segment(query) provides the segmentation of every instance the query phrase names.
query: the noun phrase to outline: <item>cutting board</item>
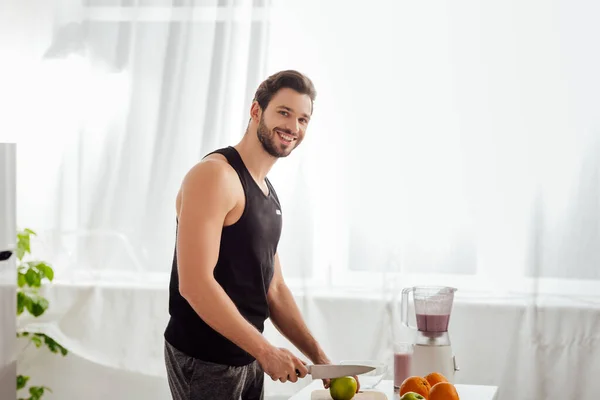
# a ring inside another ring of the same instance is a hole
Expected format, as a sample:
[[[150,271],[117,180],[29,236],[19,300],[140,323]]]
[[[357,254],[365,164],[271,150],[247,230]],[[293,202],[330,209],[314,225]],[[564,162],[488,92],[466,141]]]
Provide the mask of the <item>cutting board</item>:
[[[353,398],[352,400],[388,400],[388,398],[383,392],[375,391],[359,391]],[[311,400],[333,400],[329,393],[329,390],[314,390],[311,394]]]

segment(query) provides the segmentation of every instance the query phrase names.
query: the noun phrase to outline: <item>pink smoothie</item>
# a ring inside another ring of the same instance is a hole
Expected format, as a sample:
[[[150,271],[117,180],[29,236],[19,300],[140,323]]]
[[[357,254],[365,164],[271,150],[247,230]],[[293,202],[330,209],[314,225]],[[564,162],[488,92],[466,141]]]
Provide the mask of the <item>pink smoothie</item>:
[[[402,383],[407,377],[411,376],[411,366],[412,354],[406,354],[394,353],[394,387],[399,388]]]
[[[443,332],[447,331],[450,317],[449,315],[429,315],[417,314],[416,316],[417,326],[419,331],[430,332]]]

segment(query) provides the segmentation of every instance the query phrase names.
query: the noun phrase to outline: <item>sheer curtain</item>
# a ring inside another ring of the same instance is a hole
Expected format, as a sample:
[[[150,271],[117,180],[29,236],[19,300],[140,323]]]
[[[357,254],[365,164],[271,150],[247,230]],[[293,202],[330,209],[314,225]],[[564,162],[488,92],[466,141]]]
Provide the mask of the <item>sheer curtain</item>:
[[[45,50],[36,66],[30,107],[35,116],[20,142],[19,224],[40,231],[41,253],[72,276],[78,272],[145,273],[163,273],[170,268],[174,243],[176,194],[185,173],[208,152],[218,147],[235,143],[243,135],[254,90],[265,74],[264,65],[268,27],[268,1],[234,1],[120,2],[114,3],[73,1],[58,2],[52,16],[52,26],[39,36],[46,40]]]
[[[19,367],[40,382],[47,381],[58,398],[117,398],[167,398],[168,392],[162,355],[162,337],[168,316],[168,279],[175,241],[175,200],[183,175],[208,152],[239,141],[246,127],[252,95],[265,74],[269,12],[269,0],[124,1],[108,2],[101,1],[59,0],[52,2],[10,4],[8,24],[0,28],[4,32],[26,38],[21,44],[6,43],[16,56],[7,60],[7,74],[0,103],[8,106],[5,131],[17,132],[9,140],[17,141],[17,211],[19,228],[31,228],[39,234],[32,244],[35,257],[50,262],[55,270],[55,285],[47,286],[51,309],[43,319],[21,318],[18,325],[47,333],[70,350],[70,356],[60,360],[45,358],[42,352],[19,353]],[[80,387],[64,377],[79,375]],[[102,387],[103,377],[116,382],[110,387]]]
[[[588,245],[598,241],[598,144],[600,133],[597,90],[600,82],[593,71],[600,61],[586,49],[598,32],[589,19],[598,8],[591,2],[483,6],[473,2],[409,4],[380,0],[366,6],[357,3],[344,9],[344,18],[335,20],[335,29],[329,29],[340,3],[334,1],[324,5],[304,1],[301,8],[290,10],[285,2],[275,2],[271,56],[269,66],[273,70],[295,64],[315,78],[319,93],[306,147],[294,163],[308,177],[312,203],[304,206],[328,221],[329,230],[314,232],[327,244],[320,252],[336,272],[368,279],[372,272],[475,276],[496,286],[498,279],[536,277],[600,280],[597,249]],[[288,28],[285,16],[298,15],[313,22],[307,31],[289,29],[301,45],[285,49],[289,38],[279,39]],[[281,179],[284,190],[293,191],[294,180]],[[297,50],[305,55],[299,62],[292,57]],[[532,267],[534,257],[546,260]],[[558,266],[569,260],[569,269]]]
[[[599,54],[593,50],[600,29],[594,21],[600,10],[595,1],[519,2],[488,4],[472,1],[401,2],[381,0],[364,3],[302,1],[294,7],[282,0],[273,2],[269,67],[273,70],[295,66],[313,78],[318,92],[315,111],[303,148],[275,169],[284,208],[303,224],[287,228],[284,238],[302,247],[313,263],[299,262],[293,250],[283,247],[281,256],[286,274],[304,301],[305,314],[334,359],[353,357],[390,359],[392,341],[410,338],[411,332],[399,324],[399,294],[404,287],[426,284],[450,285],[459,288],[450,330],[461,371],[457,376],[460,382],[500,385],[500,398],[548,398],[578,376],[587,384],[568,394],[592,400],[596,386],[600,315],[600,146]],[[347,312],[360,326],[351,325]]]

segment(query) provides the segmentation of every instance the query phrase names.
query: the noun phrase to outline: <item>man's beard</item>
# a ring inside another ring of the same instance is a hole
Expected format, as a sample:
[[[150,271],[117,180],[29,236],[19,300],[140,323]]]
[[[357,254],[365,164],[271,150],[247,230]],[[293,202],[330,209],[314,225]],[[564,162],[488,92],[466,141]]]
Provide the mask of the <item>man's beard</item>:
[[[277,138],[274,136],[278,134],[275,131],[271,132],[264,122],[264,116],[262,116],[257,129],[257,134],[258,138],[262,145],[265,151],[270,155],[274,157],[279,158],[287,157],[291,152],[291,150],[297,146],[297,140],[291,142],[287,148],[281,148],[276,142]]]

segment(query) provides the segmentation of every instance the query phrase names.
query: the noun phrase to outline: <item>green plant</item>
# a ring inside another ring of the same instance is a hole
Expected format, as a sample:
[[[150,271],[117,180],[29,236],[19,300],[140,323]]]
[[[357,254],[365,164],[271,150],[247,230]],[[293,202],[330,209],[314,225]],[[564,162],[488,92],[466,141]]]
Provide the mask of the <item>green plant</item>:
[[[46,262],[31,259],[30,237],[36,232],[27,229],[17,232],[17,247],[16,251],[17,259],[17,316],[21,316],[25,311],[36,318],[44,314],[49,305],[49,301],[40,294],[40,290],[44,283],[52,281],[54,277],[54,269]],[[23,330],[17,332],[17,337],[32,343],[38,348],[44,345],[52,352],[66,356],[69,351],[50,337],[42,333]],[[29,397],[18,400],[40,400],[45,391],[52,392],[47,386],[30,386],[28,390]],[[17,375],[17,391],[25,389],[30,378],[29,376]]]

